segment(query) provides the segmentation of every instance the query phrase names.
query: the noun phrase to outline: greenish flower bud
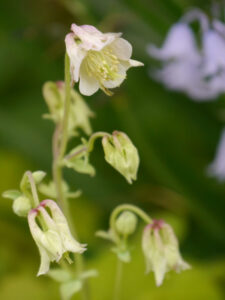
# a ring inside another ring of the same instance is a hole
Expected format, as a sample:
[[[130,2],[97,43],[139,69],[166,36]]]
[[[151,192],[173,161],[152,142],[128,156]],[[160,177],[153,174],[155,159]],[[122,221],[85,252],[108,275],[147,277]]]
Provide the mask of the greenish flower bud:
[[[75,91],[71,87],[71,97],[70,112],[68,122],[68,129],[69,137],[78,135],[77,128],[81,129],[88,135],[92,134],[92,130],[90,122],[90,118],[94,117],[94,113],[90,110],[84,99]],[[44,117],[52,120],[56,123],[61,123],[63,119],[64,111],[65,89],[65,85],[63,81],[55,82],[46,82],[43,87],[43,95],[49,110],[49,114],[45,114]]]
[[[46,175],[46,172],[42,171],[36,171],[32,173],[33,178],[35,183],[38,184],[43,180]]]
[[[127,182],[131,184],[132,180],[136,180],[137,176],[137,173],[139,165],[139,158],[138,151],[129,138],[126,134],[122,132],[114,131],[111,137],[109,136],[103,136],[102,143],[106,161],[126,178]]]
[[[129,211],[125,211],[120,214],[121,215],[117,218],[116,223],[116,229],[118,232],[119,233],[123,235],[130,235],[134,233],[136,229],[137,225],[137,218],[135,214]]]
[[[142,247],[146,262],[147,272],[153,271],[155,276],[156,285],[159,286],[162,284],[165,275],[168,271],[173,270],[177,272],[191,268],[182,258],[180,254],[179,249],[178,241],[173,231],[172,227],[161,220],[154,220],[152,224],[147,225],[144,230],[142,241]]]
[[[28,198],[24,196],[20,196],[13,201],[13,206],[12,206],[14,213],[21,217],[26,217],[31,209],[32,207],[29,198]]]

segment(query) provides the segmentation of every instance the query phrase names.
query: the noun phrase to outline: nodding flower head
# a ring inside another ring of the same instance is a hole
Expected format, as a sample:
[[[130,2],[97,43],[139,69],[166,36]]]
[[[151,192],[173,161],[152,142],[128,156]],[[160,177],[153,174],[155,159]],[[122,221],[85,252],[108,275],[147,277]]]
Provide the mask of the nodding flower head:
[[[65,39],[67,53],[70,59],[70,70],[71,68],[72,81],[77,82],[80,80],[79,87],[81,93],[88,96],[94,94],[100,87],[106,94],[111,95],[111,92],[107,89],[118,87],[123,82],[126,77],[126,71],[131,67],[141,66],[144,65],[140,62],[130,59],[132,54],[132,47],[130,43],[121,37],[121,33],[102,33],[94,27],[89,25],[77,26],[76,24],[72,24],[71,29],[72,32],[68,34]]]
[[[159,286],[162,284],[165,275],[168,271],[173,270],[177,272],[191,268],[182,258],[179,251],[178,241],[171,226],[167,224],[162,220],[154,220],[152,224],[147,225],[144,230],[142,241],[142,247],[146,262],[146,269],[147,273],[153,270],[155,277],[156,285]]]
[[[41,258],[41,262],[39,270],[37,275],[39,276],[48,272],[50,264],[50,262],[58,262],[62,257],[64,253],[71,252],[78,253],[82,253],[86,250],[85,246],[77,242],[72,236],[66,219],[62,212],[56,203],[52,200],[43,200],[37,208],[31,210],[28,215],[28,221],[30,230],[36,244],[39,250]]]
[[[102,142],[104,152],[105,156],[105,160],[113,167],[124,176],[129,183],[132,183],[132,180],[136,180],[137,176],[137,173],[139,165],[139,157],[137,149],[129,138],[124,132],[114,131],[112,136],[107,136],[103,137]]]

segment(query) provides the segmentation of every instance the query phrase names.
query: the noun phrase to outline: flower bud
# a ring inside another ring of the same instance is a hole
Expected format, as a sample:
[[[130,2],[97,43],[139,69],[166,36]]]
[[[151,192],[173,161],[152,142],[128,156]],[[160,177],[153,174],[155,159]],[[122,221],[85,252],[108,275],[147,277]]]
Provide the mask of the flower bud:
[[[117,218],[116,223],[116,229],[118,232],[119,233],[123,235],[129,235],[133,234],[136,229],[137,223],[137,218],[135,214],[129,211],[125,211],[120,214],[121,215]]]
[[[38,273],[40,275],[47,273],[49,269],[50,262],[59,262],[65,252],[65,255],[67,252],[82,253],[86,250],[85,246],[77,242],[72,236],[66,219],[62,212],[56,203],[52,200],[43,200],[37,208],[30,211],[28,217],[28,221],[31,233],[38,247],[40,253],[41,259],[41,264]],[[40,225],[40,227],[37,222],[37,217]],[[50,211],[50,215],[49,213],[46,208]]]
[[[13,201],[12,209],[13,208],[14,213],[21,217],[26,217],[31,209],[32,207],[29,198],[28,198],[24,196],[21,196],[17,198]]]
[[[94,113],[90,110],[88,106],[84,100],[76,91],[71,88],[70,92],[71,98],[70,113],[68,123],[68,127],[69,137],[77,135],[77,129],[80,128],[88,135],[92,134],[92,130],[90,122],[90,118],[94,116]],[[65,89],[65,84],[61,80],[57,82],[46,82],[43,87],[43,95],[49,109],[49,114],[45,114],[44,117],[52,120],[56,123],[62,122],[64,113]]]
[[[179,251],[179,247],[177,239],[175,235],[171,226],[167,224],[162,220],[154,220],[152,224],[147,225],[144,230],[142,241],[142,247],[146,262],[147,272],[153,271],[155,276],[156,285],[159,286],[162,284],[165,275],[168,271],[173,270],[177,272],[191,268],[182,258]]]
[[[105,156],[105,160],[113,167],[125,177],[128,183],[132,183],[132,180],[136,180],[138,167],[139,167],[139,158],[138,151],[129,138],[126,134],[122,132],[114,131],[111,137],[107,136],[103,137],[102,142],[104,152]]]

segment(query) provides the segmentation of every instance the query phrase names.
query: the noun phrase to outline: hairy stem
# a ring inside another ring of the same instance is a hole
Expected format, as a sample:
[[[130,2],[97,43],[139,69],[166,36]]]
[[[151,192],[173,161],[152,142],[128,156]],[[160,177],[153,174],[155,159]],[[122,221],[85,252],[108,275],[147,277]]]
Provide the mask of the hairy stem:
[[[70,65],[69,56],[66,53],[65,58],[65,93],[64,114],[62,124],[57,126],[55,132],[53,136],[53,177],[57,193],[57,199],[68,221],[72,234],[78,241],[78,237],[76,232],[75,227],[72,221],[67,199],[63,191],[63,179],[61,161],[65,154],[67,148],[68,138],[68,127],[70,107],[71,97],[70,95],[71,91]],[[74,254],[75,265],[78,278],[83,271],[83,258],[81,254]],[[82,299],[87,300],[88,298],[87,284],[85,282],[82,291]]]

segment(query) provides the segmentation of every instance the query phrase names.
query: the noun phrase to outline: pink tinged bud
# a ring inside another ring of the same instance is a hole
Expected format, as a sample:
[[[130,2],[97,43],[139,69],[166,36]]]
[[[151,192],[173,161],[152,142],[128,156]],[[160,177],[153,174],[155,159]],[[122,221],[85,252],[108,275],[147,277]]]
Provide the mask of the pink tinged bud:
[[[63,254],[69,251],[69,252],[82,253],[86,250],[85,245],[82,245],[75,240],[72,236],[70,232],[68,224],[65,217],[60,209],[56,203],[52,200],[43,200],[37,208],[30,211],[28,217],[28,221],[31,233],[38,247],[40,254],[41,258],[41,262],[40,267],[38,272],[38,276],[47,273],[49,269],[50,263],[56,261],[57,263],[61,259]],[[48,207],[50,214],[48,212],[45,207]],[[36,222],[38,217],[39,224]]]
[[[146,269],[147,273],[153,270],[155,277],[156,285],[159,286],[161,285],[164,279],[166,273],[171,270],[175,270],[177,272],[190,268],[190,266],[185,262],[183,260],[179,252],[179,248],[177,239],[175,235],[171,226],[165,223],[161,220],[154,220],[152,224],[147,225],[143,233],[142,243],[142,247],[146,262]]]

